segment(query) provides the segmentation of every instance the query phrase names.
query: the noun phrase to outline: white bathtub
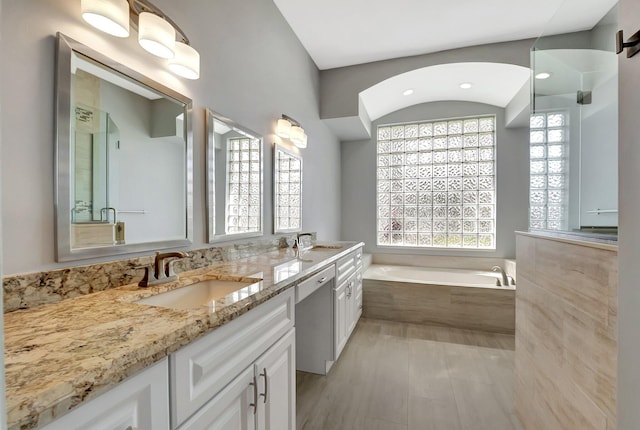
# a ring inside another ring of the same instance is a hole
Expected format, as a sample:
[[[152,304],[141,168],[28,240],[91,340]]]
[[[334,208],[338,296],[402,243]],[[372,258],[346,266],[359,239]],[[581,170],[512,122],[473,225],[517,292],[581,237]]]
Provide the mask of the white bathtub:
[[[450,286],[456,286],[486,288],[515,289],[515,286],[497,286],[497,281],[502,278],[498,272],[462,269],[436,268],[409,266],[387,265],[374,264],[369,267],[364,274],[362,278],[376,280]]]

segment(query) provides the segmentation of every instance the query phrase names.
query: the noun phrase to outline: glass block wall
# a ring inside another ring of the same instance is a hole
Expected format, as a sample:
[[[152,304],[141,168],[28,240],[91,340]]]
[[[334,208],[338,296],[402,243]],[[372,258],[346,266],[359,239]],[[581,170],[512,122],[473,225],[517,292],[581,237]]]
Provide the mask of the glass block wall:
[[[564,112],[549,112],[532,115],[530,121],[530,228],[537,229],[566,230],[568,222],[568,205],[567,196],[568,174],[567,152],[568,132],[568,115]]]
[[[495,115],[476,118],[470,118],[379,126],[377,140],[377,245],[384,246],[468,248],[473,249],[495,249]]]
[[[296,231],[300,231],[301,227],[302,165],[301,159],[277,147],[275,148],[275,182],[274,186],[275,190],[275,223],[274,228],[276,232]]]
[[[232,138],[227,140],[227,207],[225,227],[226,233],[245,233],[261,231],[261,167],[260,156],[261,148],[259,139],[245,138]]]

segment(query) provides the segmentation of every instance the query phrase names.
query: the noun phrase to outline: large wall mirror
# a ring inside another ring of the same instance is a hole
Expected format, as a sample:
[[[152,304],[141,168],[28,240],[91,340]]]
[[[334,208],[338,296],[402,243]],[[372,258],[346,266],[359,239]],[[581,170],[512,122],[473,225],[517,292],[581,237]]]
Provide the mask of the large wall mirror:
[[[302,159],[301,155],[295,153],[278,144],[274,144],[274,233],[283,233],[298,232],[302,231]]]
[[[57,72],[56,211],[57,261],[65,261],[189,245],[192,237],[192,173],[191,100],[115,62],[86,46],[58,33]]]
[[[212,242],[260,236],[263,234],[263,156],[262,139],[258,134],[211,110],[206,110],[207,136],[207,176],[208,241]]]

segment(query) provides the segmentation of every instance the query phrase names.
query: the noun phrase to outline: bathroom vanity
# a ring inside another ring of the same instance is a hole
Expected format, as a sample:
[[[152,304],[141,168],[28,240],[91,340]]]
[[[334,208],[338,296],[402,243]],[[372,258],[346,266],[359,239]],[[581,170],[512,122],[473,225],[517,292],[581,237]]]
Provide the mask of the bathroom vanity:
[[[177,281],[146,288],[129,285],[5,315],[6,367],[8,428],[85,429],[95,428],[136,429],[195,429],[213,425],[223,429],[295,429],[295,411],[296,331],[304,332],[322,349],[325,372],[339,356],[361,312],[361,243],[342,243],[329,246],[320,245],[296,255],[285,249],[183,273]],[[196,307],[185,307],[170,301],[160,305],[143,304],[152,297],[167,296],[205,282],[237,283],[238,288]],[[330,321],[329,330],[311,332],[308,319],[296,319],[296,307],[316,304],[314,314]],[[313,301],[319,292],[328,292],[328,300]]]

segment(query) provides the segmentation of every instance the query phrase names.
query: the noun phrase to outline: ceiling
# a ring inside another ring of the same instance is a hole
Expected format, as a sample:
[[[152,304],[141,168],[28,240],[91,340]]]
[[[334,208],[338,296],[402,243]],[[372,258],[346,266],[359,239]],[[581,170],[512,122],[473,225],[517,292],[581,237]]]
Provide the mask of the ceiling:
[[[317,65],[321,70],[381,60],[422,54],[469,46],[538,37],[542,34],[557,34],[590,29],[614,6],[617,0],[460,0],[445,2],[437,0],[343,0],[273,0]]]
[[[468,63],[443,64],[423,68],[400,74],[379,83],[361,92],[360,96],[372,122],[387,114],[412,105],[443,100],[456,100],[483,103],[505,108],[515,95],[529,80],[530,72],[528,68],[509,64],[493,63]],[[460,87],[461,82],[470,84],[471,88],[464,89]],[[402,94],[406,90],[412,90],[412,94],[406,95]]]

